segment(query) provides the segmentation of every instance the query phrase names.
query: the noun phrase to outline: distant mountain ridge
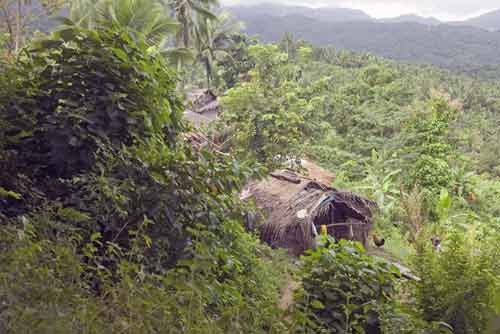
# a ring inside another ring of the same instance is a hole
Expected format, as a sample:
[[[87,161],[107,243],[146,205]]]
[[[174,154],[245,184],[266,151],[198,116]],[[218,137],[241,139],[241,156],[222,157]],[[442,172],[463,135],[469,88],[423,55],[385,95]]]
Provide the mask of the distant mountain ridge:
[[[371,16],[360,10],[341,8],[328,7],[314,8],[299,6],[293,6],[266,3],[255,5],[240,5],[227,8],[237,16],[245,16],[249,11],[254,15],[267,15],[281,17],[295,15],[300,15],[308,18],[315,19],[327,22],[337,22],[360,21],[370,21],[374,20]]]
[[[326,7],[314,8],[303,6],[294,6],[265,3],[250,5],[240,5],[228,7],[228,9],[238,16],[250,11],[254,14],[277,16],[281,17],[292,15],[298,15],[327,22],[367,21],[385,23],[418,23],[426,25],[434,25],[447,24],[457,26],[469,26],[492,31],[500,30],[500,9],[467,20],[459,21],[442,21],[433,17],[425,17],[410,13],[391,18],[385,18],[377,19],[360,10],[346,8],[332,7]]]
[[[457,69],[471,68],[479,66],[500,66],[500,33],[461,24],[445,24],[433,18],[423,18],[413,15],[408,15],[397,18],[384,20],[376,20],[361,12],[337,8],[321,10],[301,7],[271,6],[238,7],[233,12],[237,18],[245,22],[246,32],[251,35],[259,35],[263,42],[276,42],[281,40],[285,32],[290,32],[297,38],[306,40],[317,46],[332,46],[357,52],[365,52],[400,61],[431,64],[446,68]],[[488,20],[479,20],[482,25]]]
[[[487,13],[483,15],[461,22],[462,24],[476,27],[488,30],[495,31],[500,31],[500,9],[495,11]]]
[[[419,16],[415,14],[406,14],[393,18],[379,19],[378,22],[385,23],[417,23],[427,25],[438,25],[443,24],[443,22],[433,17],[425,17]]]

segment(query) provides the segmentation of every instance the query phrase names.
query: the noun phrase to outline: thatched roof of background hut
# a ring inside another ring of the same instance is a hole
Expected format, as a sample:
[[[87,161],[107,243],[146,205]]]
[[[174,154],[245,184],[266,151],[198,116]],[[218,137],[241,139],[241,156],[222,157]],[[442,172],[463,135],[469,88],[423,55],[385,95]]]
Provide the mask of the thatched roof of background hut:
[[[193,105],[193,110],[197,112],[212,101],[217,100],[217,96],[210,90],[206,89],[197,89],[195,90],[190,91],[185,95],[187,96],[187,100]]]
[[[351,192],[337,190],[318,180],[286,170],[282,170],[271,174],[267,179],[249,185],[242,194],[242,198],[247,199],[252,198],[265,215],[263,222],[259,227],[261,239],[272,247],[288,249],[293,255],[300,255],[305,251],[315,247],[315,240],[321,225],[327,225],[329,234],[338,239],[346,239],[359,241],[366,245],[368,234],[372,226],[372,211],[377,208],[375,203]]]
[[[188,106],[184,113],[184,117],[193,124],[197,128],[208,125],[214,121],[218,118],[219,110],[219,103],[216,95],[212,91],[211,90],[200,90],[196,90],[192,91],[187,94]]]

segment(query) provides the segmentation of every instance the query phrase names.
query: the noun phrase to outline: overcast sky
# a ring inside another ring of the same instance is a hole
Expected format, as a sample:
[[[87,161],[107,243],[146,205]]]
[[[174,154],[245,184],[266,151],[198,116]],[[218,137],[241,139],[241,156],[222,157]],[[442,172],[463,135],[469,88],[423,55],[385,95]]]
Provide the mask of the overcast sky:
[[[413,13],[424,16],[433,16],[443,20],[456,20],[470,18],[500,8],[500,0],[221,0],[223,4],[227,5],[242,4],[254,4],[260,2],[271,3],[283,3],[301,5],[305,5],[313,7],[329,6],[360,9],[377,18],[392,17],[397,16],[402,14]]]

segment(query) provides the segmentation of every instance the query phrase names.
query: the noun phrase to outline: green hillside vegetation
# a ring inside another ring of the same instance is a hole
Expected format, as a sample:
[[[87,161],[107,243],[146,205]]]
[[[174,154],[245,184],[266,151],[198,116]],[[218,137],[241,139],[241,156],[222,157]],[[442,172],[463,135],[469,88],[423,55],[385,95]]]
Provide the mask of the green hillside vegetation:
[[[204,333],[340,333],[351,334],[498,333],[500,312],[500,141],[500,82],[475,79],[425,65],[407,65],[370,55],[316,46],[285,33],[277,44],[262,44],[242,33],[226,13],[218,16],[215,1],[191,0],[167,4],[153,0],[83,0],[72,3],[68,19],[49,36],[24,35],[25,48],[0,50],[0,296],[0,333]],[[337,175],[333,187],[355,191],[377,202],[375,234],[386,239],[383,249],[319,235],[316,248],[298,259],[262,243],[253,225],[259,215],[252,203],[242,201],[240,195],[247,183],[264,177],[268,172],[304,159],[311,159]],[[195,129],[182,118],[189,89],[209,87],[220,95],[220,120],[206,129]],[[217,150],[195,147],[187,139],[193,131],[204,132],[218,142]],[[418,280],[407,280],[386,258],[409,267]],[[434,248],[430,240],[437,237],[443,242],[441,252]],[[279,307],[288,293],[291,307]]]
[[[243,146],[242,159],[255,158],[252,152],[260,153],[257,148],[268,147],[272,157],[286,152],[288,158],[307,156],[335,172],[338,187],[358,190],[377,201],[380,211],[377,230],[388,237],[386,251],[414,266],[422,281],[415,286],[415,305],[426,321],[444,321],[453,327],[455,333],[485,333],[488,320],[479,315],[492,314],[478,305],[494,305],[498,297],[498,271],[497,248],[499,223],[496,205],[499,194],[497,151],[499,98],[500,94],[498,83],[484,83],[430,67],[402,65],[370,56],[360,56],[331,49],[313,49],[287,35],[280,45],[255,45],[249,47],[249,52],[256,65],[250,80],[230,89],[222,99],[224,122],[236,130],[235,148]],[[450,248],[439,256],[425,247],[432,235],[439,235]],[[259,154],[256,158],[265,164],[270,160]],[[488,302],[472,301],[476,297]]]
[[[368,52],[379,56],[410,63],[429,64],[452,70],[485,78],[499,78],[500,63],[496,54],[500,44],[500,29],[487,29],[475,24],[475,20],[445,24],[422,18],[403,17],[390,20],[376,20],[368,18],[354,18],[347,20],[337,20],[334,15],[328,19],[312,14],[305,8],[303,14],[298,10],[280,10],[256,5],[248,8],[242,7],[230,8],[237,18],[245,22],[245,32],[252,36],[258,36],[261,42],[279,42],[285,32],[291,33],[297,38],[305,40],[317,47],[333,46],[338,49],[345,49],[362,53]],[[489,14],[493,17],[499,17],[496,12]],[[324,16],[329,13],[325,9]],[[482,22],[480,17],[476,22]]]

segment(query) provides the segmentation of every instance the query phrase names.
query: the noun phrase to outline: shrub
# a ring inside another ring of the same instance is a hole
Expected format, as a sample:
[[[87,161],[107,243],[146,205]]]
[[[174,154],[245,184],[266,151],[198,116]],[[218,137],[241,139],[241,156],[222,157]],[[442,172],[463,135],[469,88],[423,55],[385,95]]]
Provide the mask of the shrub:
[[[395,277],[398,273],[397,269],[384,262],[379,262],[366,254],[361,244],[342,240],[338,244],[328,237],[324,246],[319,247],[301,259],[304,263],[303,272],[303,289],[297,296],[300,311],[306,315],[299,328],[300,333],[378,333],[380,324],[378,307],[389,302],[394,291]]]
[[[98,272],[101,282],[101,292],[98,296],[84,278],[87,269],[99,260],[98,255],[82,254],[71,238],[54,241],[40,238],[35,231],[34,224],[49,224],[43,217],[37,217],[32,223],[26,222],[22,228],[0,227],[0,333],[15,333],[152,333],[178,334],[185,333],[287,333],[286,329],[280,320],[280,312],[276,309],[281,274],[285,272],[282,262],[243,230],[239,224],[229,222],[224,225],[228,235],[222,240],[215,236],[210,237],[217,240],[217,246],[207,247],[207,241],[194,243],[194,258],[184,260],[164,275],[152,275],[145,271],[139,262],[129,261],[129,256],[121,256],[117,278],[111,280],[106,269],[101,267]],[[263,261],[255,255],[260,255],[268,259]],[[92,243],[85,247],[91,252]]]
[[[421,281],[416,285],[416,296],[417,304],[425,320],[430,321],[442,321],[451,325],[455,334],[484,333],[491,317],[493,316],[499,283],[500,266],[498,250],[498,236],[483,235],[479,241],[476,235],[455,231],[447,238],[442,254],[425,247],[420,246],[415,262],[416,274],[421,277]]]
[[[59,32],[49,39],[36,42],[17,63],[14,71],[18,74],[11,83],[16,89],[7,97],[1,95],[1,120],[3,137],[0,145],[0,187],[19,194],[20,198],[4,198],[0,211],[12,223],[19,217],[41,211],[50,213],[54,226],[50,232],[55,236],[69,228],[78,229],[85,244],[96,233],[100,235],[102,256],[108,242],[129,250],[139,230],[148,236],[142,243],[147,249],[145,261],[150,269],[159,270],[173,266],[178,259],[184,256],[183,249],[189,244],[189,229],[199,225],[216,228],[226,216],[237,215],[237,206],[226,196],[237,190],[252,171],[234,162],[216,157],[206,151],[199,155],[178,136],[185,128],[181,120],[181,103],[174,93],[176,79],[161,59],[148,56],[146,44],[136,44],[124,33],[113,31],[92,32],[73,28]]]

